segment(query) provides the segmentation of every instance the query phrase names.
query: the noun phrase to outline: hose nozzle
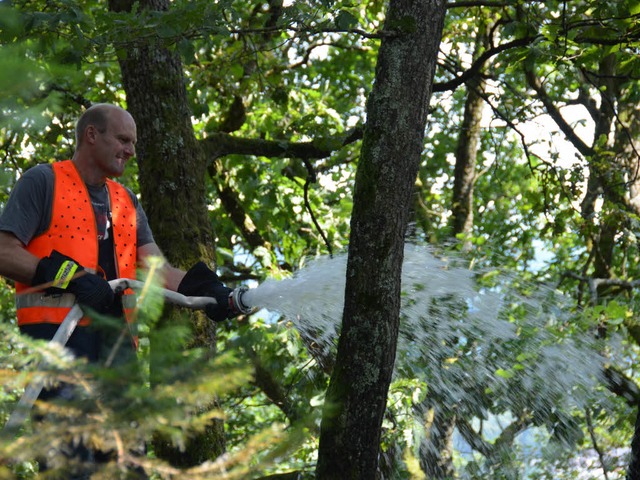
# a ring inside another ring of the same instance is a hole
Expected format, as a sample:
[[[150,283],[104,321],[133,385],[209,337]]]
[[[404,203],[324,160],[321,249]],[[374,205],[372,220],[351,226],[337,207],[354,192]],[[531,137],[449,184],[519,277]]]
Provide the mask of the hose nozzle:
[[[243,295],[250,289],[245,286],[241,286],[234,289],[229,295],[229,309],[235,314],[249,314],[253,311],[253,307],[250,306],[243,302]]]

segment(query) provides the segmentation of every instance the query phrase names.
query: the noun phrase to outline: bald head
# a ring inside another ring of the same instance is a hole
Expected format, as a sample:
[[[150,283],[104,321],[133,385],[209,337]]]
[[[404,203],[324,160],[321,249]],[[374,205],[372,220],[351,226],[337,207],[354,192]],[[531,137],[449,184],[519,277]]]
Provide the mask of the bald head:
[[[113,112],[118,112],[128,114],[128,112],[120,107],[115,105],[103,103],[93,105],[84,112],[77,122],[75,131],[76,143],[78,147],[82,144],[85,130],[89,125],[93,125],[100,133],[104,133],[108,128],[110,117]]]
[[[107,178],[120,176],[124,173],[125,165],[135,154],[135,147],[137,140],[137,129],[133,117],[125,110],[120,107],[109,104],[96,104],[88,109],[79,119],[76,126],[76,147],[72,159],[82,178],[89,185],[103,185]]]

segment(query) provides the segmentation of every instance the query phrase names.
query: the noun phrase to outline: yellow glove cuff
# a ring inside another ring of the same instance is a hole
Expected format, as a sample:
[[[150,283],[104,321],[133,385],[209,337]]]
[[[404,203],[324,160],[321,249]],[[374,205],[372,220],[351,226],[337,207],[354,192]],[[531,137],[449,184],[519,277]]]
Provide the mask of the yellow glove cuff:
[[[78,264],[72,261],[68,260],[63,262],[55,277],[54,281],[52,286],[57,288],[66,289],[73,278],[78,268]]]

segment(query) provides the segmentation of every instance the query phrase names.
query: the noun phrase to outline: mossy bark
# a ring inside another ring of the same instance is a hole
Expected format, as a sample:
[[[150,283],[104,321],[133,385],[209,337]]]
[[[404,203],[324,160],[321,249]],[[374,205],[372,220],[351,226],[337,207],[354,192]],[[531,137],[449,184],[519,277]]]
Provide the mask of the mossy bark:
[[[322,422],[317,474],[318,479],[374,479],[377,471],[381,426],[394,364],[399,321],[401,276],[405,234],[412,192],[421,158],[428,107],[445,13],[445,2],[441,0],[392,0],[388,8],[385,26],[386,35],[381,42],[374,86],[368,101],[367,118],[355,187],[348,261],[342,334],[339,340],[336,363],[327,394]]]
[[[214,257],[213,234],[207,212],[205,191],[206,167],[204,156],[193,131],[184,78],[182,63],[177,53],[151,40],[142,40],[133,44],[119,60],[124,88],[127,95],[127,108],[136,121],[138,131],[137,158],[139,169],[139,182],[143,205],[156,241],[169,261],[174,265],[186,269],[200,259],[212,264]],[[216,457],[224,451],[224,436],[222,422],[215,422],[201,434],[193,435],[185,451],[179,451],[162,439],[156,440],[155,453],[176,466],[191,466]],[[194,345],[210,348],[215,344],[215,326],[195,313],[192,318],[195,329]],[[139,2],[139,9],[167,10],[170,4],[169,0],[143,0]],[[134,0],[110,0],[109,7],[115,11],[131,11]],[[170,322],[175,314],[167,311],[163,321]]]

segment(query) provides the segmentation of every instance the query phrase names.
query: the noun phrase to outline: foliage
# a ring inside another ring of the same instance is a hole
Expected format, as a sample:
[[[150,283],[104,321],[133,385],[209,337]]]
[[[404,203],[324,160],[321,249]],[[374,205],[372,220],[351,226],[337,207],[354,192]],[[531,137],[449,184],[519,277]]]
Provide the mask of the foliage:
[[[638,68],[637,2],[524,2],[449,9],[420,172],[417,180],[412,239],[441,246],[450,243],[454,156],[469,87],[459,77],[472,66],[479,25],[488,24],[492,35],[479,75],[487,84],[474,195],[474,227],[460,238],[472,245],[463,256],[476,275],[478,289],[512,292],[514,303],[490,320],[508,322],[517,334],[490,342],[486,330],[469,323],[465,307],[441,299],[432,308],[446,313],[443,325],[433,323],[435,316],[422,318],[432,350],[398,372],[389,397],[389,419],[384,424],[383,451],[401,478],[419,469],[420,445],[425,436],[424,416],[440,403],[458,416],[455,465],[460,478],[572,478],[586,470],[595,476],[603,470],[599,459],[584,467],[580,459],[597,458],[596,450],[607,452],[609,479],[622,476],[636,412],[625,399],[609,391],[605,382],[576,384],[573,392],[553,375],[589,364],[576,353],[604,360],[637,385],[638,327],[637,318],[638,214],[631,200],[638,155],[629,139],[637,139]],[[352,191],[360,144],[342,141],[364,124],[366,99],[375,78],[375,63],[385,2],[318,2],[270,3],[178,1],[167,12],[110,12],[100,1],[0,2],[0,110],[0,207],[22,172],[36,163],[72,156],[73,124],[82,107],[97,101],[127,103],[115,57],[147,38],[181,53],[195,134],[203,142],[222,132],[232,138],[273,142],[288,148],[306,141],[329,152],[324,156],[305,158],[237,151],[215,159],[221,167],[208,178],[210,219],[216,233],[219,270],[225,281],[254,283],[304,268],[307,258],[343,249],[348,244]],[[160,428],[180,445],[187,427],[206,421],[197,408],[218,395],[227,420],[228,452],[257,470],[260,462],[273,460],[260,446],[280,441],[271,424],[300,426],[300,436],[269,471],[313,470],[319,423],[318,414],[328,374],[287,318],[258,314],[220,328],[217,346],[222,355],[213,361],[201,351],[188,352],[182,382],[152,387],[133,383],[114,392],[114,371],[125,377],[134,374],[123,366],[111,371],[57,358],[50,376],[56,379],[74,374],[75,382],[104,392],[99,399],[65,406],[52,432],[26,430],[21,441],[2,450],[17,459],[32,459],[38,446],[71,425],[69,414],[82,409],[96,413],[74,426],[76,434],[111,443],[116,437],[133,444]],[[16,335],[11,285],[0,283],[0,315],[7,340],[0,345],[4,371],[3,418],[7,416],[45,346]],[[246,239],[218,192],[228,186],[263,241],[257,244]],[[613,228],[609,273],[620,284],[594,290],[589,287],[609,228]],[[487,428],[520,421],[523,430],[507,442],[510,454],[492,447],[501,432],[487,436]],[[530,324],[530,300],[551,285],[559,290],[543,302],[546,309],[538,324]],[[128,462],[162,474],[172,471],[148,455],[131,455]],[[546,121],[547,113],[577,111],[566,129]],[[137,165],[129,165],[124,181],[137,192]],[[584,202],[592,186],[599,201],[590,216]],[[282,388],[286,405],[267,390],[266,378]],[[240,98],[243,116],[231,127],[229,121]],[[263,384],[246,371],[264,368]],[[180,338],[184,331],[159,332],[168,339]],[[545,353],[556,353],[554,364],[544,364]],[[610,135],[596,136],[598,124]],[[159,312],[148,312],[150,327]],[[149,353],[143,340],[142,363]],[[542,84],[534,90],[531,75]],[[205,475],[205,466],[190,475]],[[515,47],[497,50],[511,41]]]
[[[11,325],[3,325],[3,334],[12,349],[2,354],[3,382],[6,388],[18,390],[40,377],[47,387],[72,385],[77,393],[71,398],[58,398],[49,401],[39,400],[35,408],[36,416],[22,428],[19,437],[4,436],[2,446],[2,460],[21,467],[41,458],[48,458],[47,474],[68,473],[77,468],[87,468],[86,464],[75,465],[79,458],[68,457],[60,453],[66,446],[79,443],[103,452],[111,452],[108,461],[93,465],[94,472],[114,478],[141,471],[162,476],[179,475],[183,478],[245,478],[253,471],[258,471],[273,461],[273,455],[283,455],[297,444],[295,429],[285,432],[273,421],[268,428],[255,429],[245,437],[243,448],[215,461],[181,471],[146,454],[145,443],[153,434],[161,432],[178,447],[184,446],[187,436],[201,429],[213,419],[225,416],[220,410],[205,408],[213,403],[217,397],[228,395],[247,384],[250,373],[231,351],[212,358],[205,350],[183,349],[189,335],[180,325],[159,329],[154,325],[162,310],[163,297],[158,289],[151,288],[150,293],[140,296],[138,318],[143,333],[153,327],[157,337],[163,339],[162,364],[171,369],[165,376],[179,379],[173,382],[150,385],[147,373],[148,349],[141,349],[138,359],[95,365],[73,358],[61,348],[20,335]],[[16,407],[4,398],[4,409]],[[251,455],[258,461],[247,462]],[[94,318],[94,323],[106,320]],[[146,343],[144,334],[140,342]]]

